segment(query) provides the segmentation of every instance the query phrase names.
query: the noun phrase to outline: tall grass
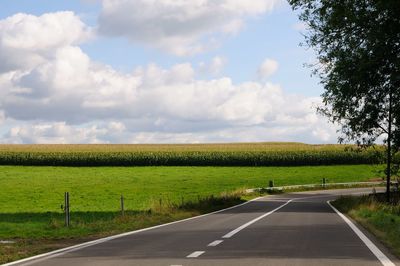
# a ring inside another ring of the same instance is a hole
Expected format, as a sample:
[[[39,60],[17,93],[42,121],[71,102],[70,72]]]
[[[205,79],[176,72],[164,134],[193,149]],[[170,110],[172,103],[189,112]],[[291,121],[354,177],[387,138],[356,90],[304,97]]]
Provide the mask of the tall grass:
[[[374,147],[362,150],[350,145],[311,145],[299,143],[237,143],[235,144],[182,144],[170,145],[166,144],[160,145],[0,145],[0,165],[26,165],[59,166],[291,166],[314,165],[363,164],[381,163],[383,159],[383,151],[381,147]]]
[[[334,201],[333,203],[336,208],[350,216],[371,232],[387,246],[395,255],[400,256],[400,205],[389,204],[384,202],[385,196],[378,194],[374,196],[348,196],[342,197]],[[384,200],[379,200],[380,197]]]

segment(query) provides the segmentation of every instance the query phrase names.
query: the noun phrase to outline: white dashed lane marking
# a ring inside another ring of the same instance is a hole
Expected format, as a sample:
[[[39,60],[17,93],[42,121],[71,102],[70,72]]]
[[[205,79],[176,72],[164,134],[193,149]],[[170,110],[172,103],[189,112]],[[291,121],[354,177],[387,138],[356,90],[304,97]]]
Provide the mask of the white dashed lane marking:
[[[223,236],[222,238],[229,238],[231,237],[242,230],[256,222],[269,215],[282,208],[294,200],[289,200],[280,206],[275,209],[260,216],[250,221],[235,229]]]
[[[196,251],[192,253],[187,256],[187,258],[196,258],[203,254],[204,253],[206,252],[204,251]]]
[[[218,245],[224,241],[222,240],[218,240],[214,241],[207,245],[213,247]]]

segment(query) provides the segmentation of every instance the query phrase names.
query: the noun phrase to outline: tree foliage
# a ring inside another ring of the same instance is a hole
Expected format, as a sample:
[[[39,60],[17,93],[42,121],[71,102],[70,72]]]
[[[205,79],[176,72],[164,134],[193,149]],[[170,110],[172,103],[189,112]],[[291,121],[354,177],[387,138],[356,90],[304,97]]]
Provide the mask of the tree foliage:
[[[388,133],[388,121],[390,94],[392,94],[392,120],[393,142],[399,146],[400,136],[399,128],[400,114],[400,0],[337,0],[333,1],[325,0],[289,0],[294,9],[301,9],[300,19],[306,23],[309,30],[306,36],[306,43],[315,49],[319,61],[314,70],[320,77],[325,90],[322,95],[325,106],[319,109],[333,121],[341,124],[344,135],[347,139],[369,143],[375,141],[380,135]]]
[[[319,75],[324,88],[322,96],[323,104],[319,111],[332,121],[341,125],[342,135],[339,140],[355,141],[360,144],[372,144],[379,138],[383,138],[388,148],[388,164],[390,169],[392,154],[399,151],[400,143],[400,0],[288,0],[294,10],[300,10],[300,19],[307,25],[308,29],[305,35],[307,45],[313,48],[317,52],[318,63],[314,65],[314,73]]]

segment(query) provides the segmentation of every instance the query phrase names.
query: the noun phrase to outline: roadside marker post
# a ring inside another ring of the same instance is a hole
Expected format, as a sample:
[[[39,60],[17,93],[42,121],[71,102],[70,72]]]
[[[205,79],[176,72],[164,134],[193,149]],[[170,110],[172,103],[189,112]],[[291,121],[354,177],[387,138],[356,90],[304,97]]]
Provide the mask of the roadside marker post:
[[[124,216],[124,198],[122,194],[120,199],[121,211],[121,215]]]
[[[326,186],[326,178],[323,178],[322,181],[322,185],[324,189]]]
[[[272,188],[274,187],[274,182],[275,181],[271,180],[269,182],[269,187]]]
[[[65,226],[68,227],[69,227],[70,223],[70,205],[69,196],[69,192],[65,192],[64,199],[65,202],[64,202],[65,222]]]

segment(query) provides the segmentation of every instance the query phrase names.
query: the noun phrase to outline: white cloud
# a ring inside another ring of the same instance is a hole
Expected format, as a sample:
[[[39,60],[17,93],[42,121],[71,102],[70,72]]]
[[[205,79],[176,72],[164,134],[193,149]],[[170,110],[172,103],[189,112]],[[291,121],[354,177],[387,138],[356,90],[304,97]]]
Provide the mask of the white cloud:
[[[0,22],[0,30],[2,47],[7,47],[24,50],[35,51],[44,51],[56,47],[79,43],[88,38],[90,32],[85,25],[73,12],[66,11],[64,12],[48,13],[38,17],[33,15],[19,13],[5,19]]]
[[[65,122],[57,122],[55,123],[51,123],[29,124],[20,126],[12,127],[6,137],[8,143],[34,143],[55,144],[59,143],[63,144],[74,143],[109,143],[104,137],[109,137],[116,133],[120,132],[122,124],[117,122],[112,122],[107,125],[100,126],[94,125],[83,127],[75,127],[67,125]]]
[[[102,5],[102,11],[99,20],[99,29],[100,33],[110,36],[124,36],[135,42],[144,43],[180,56],[189,55],[201,52],[216,46],[219,38],[215,35],[233,34],[237,33],[243,26],[246,18],[260,15],[272,10],[280,0],[254,0],[250,1],[242,0],[224,0],[220,1],[208,0],[175,1],[167,0],[138,0],[134,1],[126,0],[103,0]]]
[[[27,14],[19,13],[0,21],[0,73],[12,70],[21,69],[28,69],[36,66],[44,62],[47,58],[52,56],[52,51],[59,47],[77,44],[91,38],[92,30],[88,27],[72,12],[67,11],[65,12],[60,12],[44,14],[41,16],[35,16]]]
[[[218,56],[214,56],[211,61],[207,63],[203,62],[200,62],[199,67],[199,71],[202,73],[206,74],[210,74],[214,76],[216,76],[220,74],[225,66],[227,62],[227,61],[224,57]]]
[[[88,141],[103,142],[110,140],[126,142],[137,142],[143,134],[153,136],[157,141],[186,139],[192,135],[194,141],[209,137],[219,140],[222,133],[229,138],[236,136],[237,140],[247,140],[252,134],[237,135],[232,132],[249,132],[254,128],[275,129],[271,132],[280,132],[279,138],[289,137],[292,131],[302,128],[305,135],[314,138],[322,135],[312,133],[315,126],[321,127],[324,121],[315,115],[311,105],[320,99],[285,93],[277,84],[250,82],[235,84],[228,77],[211,80],[197,80],[193,77],[194,73],[190,64],[180,64],[165,70],[153,64],[136,70],[131,74],[122,74],[107,66],[94,63],[77,48],[62,48],[55,59],[39,67],[31,72],[13,77],[7,96],[0,103],[9,118],[21,121],[61,121],[63,126],[74,124],[77,126],[95,121],[115,121],[110,128],[123,132],[119,137],[107,139],[107,133],[102,134],[92,128],[87,129],[94,134],[72,131],[65,131],[65,136],[49,135],[49,126],[44,128],[18,129],[19,134],[9,134],[11,138],[19,138],[26,142],[45,141],[39,136],[44,135],[51,141],[60,141],[67,142],[72,140],[68,135],[79,136],[74,142]],[[37,138],[29,139],[23,132],[34,132]],[[255,140],[270,136],[270,140],[277,138],[269,135],[259,135]],[[76,71],[69,66],[81,65]],[[321,140],[325,142],[327,138],[323,136]],[[63,127],[56,123],[57,128]]]
[[[332,138],[336,137],[336,131],[330,130],[327,128],[317,127],[312,131],[312,135],[317,139],[323,142],[327,142],[331,140],[332,140]]]
[[[0,126],[3,124],[6,119],[6,118],[5,114],[3,110],[0,110]]]
[[[275,73],[278,69],[278,62],[272,59],[266,58],[260,66],[259,65],[258,71],[258,75],[261,80],[262,80],[269,77]]]
[[[194,79],[195,71],[192,67],[192,65],[188,63],[181,63],[183,64],[178,64],[171,67],[171,69],[161,69],[158,65],[154,64],[150,64],[146,67],[140,67],[134,70],[133,75],[142,81],[142,86],[147,87],[157,87],[157,86],[173,84],[178,83],[183,83],[192,81]]]
[[[240,141],[245,142],[280,141],[296,141],[312,143],[331,143],[336,141],[335,129],[329,125],[317,124],[317,128],[310,136],[310,132],[316,125],[291,126],[285,125],[264,127],[266,126],[256,126],[252,127],[242,126],[195,132],[182,132],[146,131],[130,131],[126,129],[124,124],[120,122],[111,122],[107,123],[101,122],[94,124],[82,126],[68,125],[63,122],[45,123],[34,124],[28,123],[12,127],[4,137],[0,139],[0,143],[77,143],[186,143],[234,142]]]
[[[178,64],[166,69],[155,64],[139,67],[130,73],[122,73],[109,66],[94,61],[75,44],[85,39],[89,30],[72,12],[47,14],[55,25],[61,26],[58,30],[68,35],[68,27],[58,20],[70,19],[70,24],[79,25],[70,37],[55,37],[47,43],[41,39],[29,41],[30,45],[19,44],[15,40],[22,38],[20,32],[26,32],[26,28],[11,24],[37,22],[37,26],[48,34],[48,18],[28,16],[29,20],[7,19],[0,21],[0,25],[15,29],[6,35],[0,33],[1,49],[5,50],[3,43],[7,43],[7,48],[25,52],[29,57],[21,57],[15,67],[0,74],[0,121],[8,125],[8,133],[1,138],[1,142],[14,143],[68,143],[129,142],[177,142],[299,140],[314,142],[334,141],[331,128],[326,125],[325,120],[316,116],[312,106],[314,102],[320,103],[320,99],[285,93],[279,85],[270,83],[246,82],[236,84],[228,77],[216,78],[209,80],[196,79],[196,72],[190,63]],[[226,61],[221,57],[215,57],[207,66],[210,72],[216,74],[221,70]],[[240,11],[233,1],[225,1],[224,3],[241,14],[256,13],[257,1]],[[7,59],[14,60],[14,54],[1,54]],[[211,5],[208,1],[198,1],[197,4]],[[42,45],[47,47],[44,52],[41,48]],[[40,58],[36,62],[33,58]]]

